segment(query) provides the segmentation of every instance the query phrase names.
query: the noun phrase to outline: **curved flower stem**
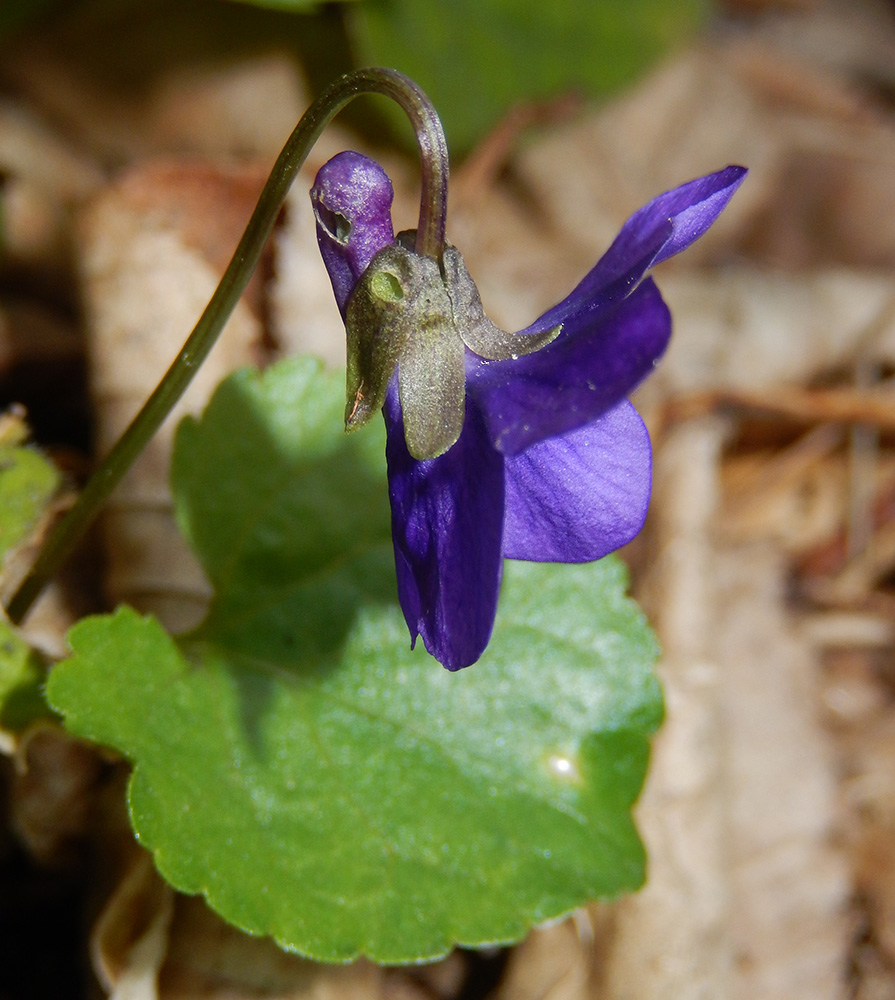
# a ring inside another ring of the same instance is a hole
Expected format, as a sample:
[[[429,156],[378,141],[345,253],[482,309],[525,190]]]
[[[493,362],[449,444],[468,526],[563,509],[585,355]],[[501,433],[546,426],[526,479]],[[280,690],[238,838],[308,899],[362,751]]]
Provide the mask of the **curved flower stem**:
[[[440,259],[444,244],[448,173],[449,169],[447,147],[440,121],[428,97],[412,80],[392,69],[370,68],[350,73],[335,81],[308,109],[285,144],[265,185],[251,219],[220,282],[206,308],[165,376],[84,488],[75,504],[51,532],[31,569],[8,604],[7,613],[11,622],[20,623],[41,591],[71,553],[101,507],[175,405],[212,348],[249,281],[293,181],[318,137],[334,116],[355,97],[364,93],[380,93],[397,102],[409,117],[417,137],[422,164],[421,204],[416,246],[417,252]]]

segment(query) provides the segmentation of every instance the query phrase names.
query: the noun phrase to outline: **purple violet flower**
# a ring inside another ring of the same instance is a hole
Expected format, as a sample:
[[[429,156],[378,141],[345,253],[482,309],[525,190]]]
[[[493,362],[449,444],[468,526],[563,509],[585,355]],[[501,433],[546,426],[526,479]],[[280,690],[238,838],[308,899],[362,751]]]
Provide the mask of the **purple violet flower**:
[[[646,428],[627,396],[651,370],[666,348],[671,332],[671,314],[646,270],[689,246],[711,226],[746,175],[744,167],[731,166],[660,195],[629,218],[604,256],[567,297],[516,336],[504,334],[483,318],[479,297],[456,251],[449,247],[433,282],[448,293],[441,314],[424,291],[423,327],[438,326],[429,319],[460,327],[460,336],[420,333],[419,347],[405,349],[416,331],[395,334],[388,316],[405,305],[404,259],[413,255],[394,240],[390,213],[392,185],[379,164],[357,153],[345,151],[322,167],[312,190],[319,244],[349,336],[349,430],[359,407],[382,408],[387,428],[387,463],[399,600],[414,643],[420,634],[429,652],[451,671],[473,664],[487,646],[495,619],[503,558],[565,562],[595,561],[631,540],[643,526],[651,489],[651,450]],[[445,376],[435,355],[460,350],[462,376],[429,424],[435,426],[433,443],[417,443],[415,414],[422,401],[441,391]],[[384,295],[387,318],[368,334],[367,312],[357,319],[360,289],[372,281],[373,297]],[[487,357],[470,348],[470,341],[498,345]],[[369,387],[362,372],[380,370],[379,387]],[[403,376],[402,365],[424,381],[422,389]],[[481,342],[462,328],[471,324],[485,330]],[[386,254],[390,262],[384,270],[374,263]],[[451,267],[460,272],[460,285],[450,277]],[[429,258],[416,258],[430,269],[435,265]],[[352,377],[352,357],[362,361]]]

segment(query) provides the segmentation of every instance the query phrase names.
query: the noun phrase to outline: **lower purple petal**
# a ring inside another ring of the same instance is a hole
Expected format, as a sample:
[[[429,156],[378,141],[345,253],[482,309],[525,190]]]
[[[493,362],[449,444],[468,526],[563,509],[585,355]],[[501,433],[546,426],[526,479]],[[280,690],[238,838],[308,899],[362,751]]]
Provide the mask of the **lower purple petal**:
[[[560,437],[547,439],[505,460],[506,510],[503,547],[506,558],[540,561],[579,562],[593,561],[629,542],[639,531],[646,516],[651,486],[651,448],[646,428],[632,404],[625,400],[593,422]]]
[[[671,316],[652,279],[647,279],[626,299],[608,310],[569,319],[568,324],[574,331],[569,337],[563,337],[541,350],[514,360],[490,362],[467,353],[467,387],[483,410],[493,445],[506,455],[513,455],[544,439],[566,433],[589,423],[624,399],[651,370],[668,343],[671,331]]]
[[[492,447],[479,412],[468,404],[464,426],[459,439],[444,455],[421,462],[407,452],[397,391],[393,382],[383,412],[386,420],[388,477],[399,599],[413,642],[420,634],[429,652],[447,668],[454,671],[474,663],[482,654],[490,638],[494,623],[501,574],[504,497],[503,457]]]

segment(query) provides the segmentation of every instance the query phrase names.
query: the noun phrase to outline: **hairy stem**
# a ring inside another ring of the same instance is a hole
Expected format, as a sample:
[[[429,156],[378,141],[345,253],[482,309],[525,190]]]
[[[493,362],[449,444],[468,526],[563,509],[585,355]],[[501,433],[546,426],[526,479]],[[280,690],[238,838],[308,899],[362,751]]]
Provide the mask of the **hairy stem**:
[[[10,601],[6,612],[13,623],[21,622],[42,590],[75,548],[92,520],[182,395],[214,345],[250,279],[292,183],[318,137],[329,122],[351,100],[363,93],[379,93],[396,101],[407,114],[416,133],[422,164],[421,202],[416,252],[440,259],[444,245],[448,174],[449,170],[447,148],[441,124],[429,99],[413,81],[394,70],[374,68],[349,73],[333,83],[308,109],[285,144],[264,187],[255,210],[215,293],[165,376],[87,484],[74,505],[51,532],[29,572]]]

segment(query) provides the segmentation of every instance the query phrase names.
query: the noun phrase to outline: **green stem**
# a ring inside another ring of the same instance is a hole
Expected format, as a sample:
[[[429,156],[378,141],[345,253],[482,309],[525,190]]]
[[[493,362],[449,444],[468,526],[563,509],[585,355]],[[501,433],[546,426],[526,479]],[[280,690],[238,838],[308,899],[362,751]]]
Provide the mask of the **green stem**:
[[[440,121],[428,97],[412,80],[394,70],[374,68],[356,71],[340,78],[313,103],[297,125],[278,158],[240,242],[211,300],[165,376],[90,480],[70,511],[60,520],[44,544],[31,569],[8,604],[7,613],[13,623],[21,622],[46,584],[72,552],[101,507],[175,405],[212,348],[240,298],[256,266],[294,178],[323,129],[346,104],[362,93],[380,93],[397,102],[409,117],[417,137],[422,164],[421,204],[416,247],[418,253],[440,258],[444,243],[448,172],[447,147]]]

